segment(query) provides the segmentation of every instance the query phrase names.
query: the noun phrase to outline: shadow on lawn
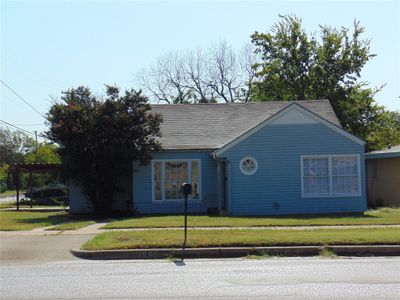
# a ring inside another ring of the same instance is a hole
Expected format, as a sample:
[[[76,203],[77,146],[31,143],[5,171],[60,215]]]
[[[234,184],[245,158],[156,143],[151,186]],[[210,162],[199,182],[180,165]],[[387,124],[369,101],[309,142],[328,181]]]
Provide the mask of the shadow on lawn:
[[[30,224],[45,223],[49,223],[49,226],[56,225],[63,223],[71,222],[84,221],[93,221],[97,223],[102,222],[110,222],[116,220],[108,218],[106,219],[98,216],[92,215],[72,215],[65,212],[60,213],[46,216],[36,217],[28,217],[16,218],[15,221],[20,224]],[[48,211],[38,211],[40,212],[46,212]]]
[[[52,225],[56,225],[60,223],[69,221],[70,220],[67,215],[60,215],[58,216],[47,216],[31,218],[27,217],[28,218],[16,218],[15,221],[16,222],[20,224],[29,224],[46,223],[50,223],[49,226]]]

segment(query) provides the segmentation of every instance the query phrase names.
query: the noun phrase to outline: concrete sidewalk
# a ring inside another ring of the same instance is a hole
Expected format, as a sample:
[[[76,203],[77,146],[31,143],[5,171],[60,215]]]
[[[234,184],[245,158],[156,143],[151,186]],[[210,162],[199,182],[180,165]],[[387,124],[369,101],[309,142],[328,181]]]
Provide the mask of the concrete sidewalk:
[[[134,228],[112,229],[100,229],[109,222],[101,221],[94,224],[75,230],[67,230],[63,231],[59,230],[48,230],[55,226],[39,228],[28,231],[0,231],[0,237],[23,236],[39,236],[62,235],[94,235],[99,233],[117,231],[144,231],[167,230],[183,230],[183,227],[155,228]],[[330,226],[270,226],[248,227],[188,227],[188,230],[243,230],[247,229],[256,230],[307,230],[330,229],[345,229],[368,228],[372,229],[377,228],[400,228],[400,225],[334,225]]]

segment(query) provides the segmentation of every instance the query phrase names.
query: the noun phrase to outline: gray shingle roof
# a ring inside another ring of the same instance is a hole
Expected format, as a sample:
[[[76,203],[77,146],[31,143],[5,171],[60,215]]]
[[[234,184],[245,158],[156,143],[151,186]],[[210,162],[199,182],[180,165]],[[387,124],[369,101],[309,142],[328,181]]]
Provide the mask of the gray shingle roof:
[[[294,102],[300,105],[337,126],[341,126],[328,100],[309,100],[307,101],[278,101],[247,103],[221,104],[160,104],[152,105],[152,112],[160,113],[164,119],[161,128],[162,136],[160,140],[165,150],[172,150],[217,149],[231,141],[261,122],[267,119]]]

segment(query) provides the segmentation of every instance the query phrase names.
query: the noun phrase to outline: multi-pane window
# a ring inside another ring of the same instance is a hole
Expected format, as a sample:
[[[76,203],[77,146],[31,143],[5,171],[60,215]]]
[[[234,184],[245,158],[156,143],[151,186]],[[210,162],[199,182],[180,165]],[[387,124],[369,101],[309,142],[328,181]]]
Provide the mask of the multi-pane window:
[[[200,199],[200,160],[170,161],[157,161],[156,159],[153,163],[153,186],[154,200],[180,200],[184,197],[181,192],[181,183],[188,182],[192,184],[192,194],[190,195],[190,199]]]
[[[302,157],[302,193],[304,197],[311,196],[356,196],[360,194],[360,174],[359,157],[354,155],[344,156],[335,155],[333,156],[314,156]]]
[[[359,185],[358,180],[358,162],[356,157],[332,157],[332,189],[333,194],[339,195],[344,194],[357,194]]]
[[[303,160],[303,177],[304,191],[303,189],[305,195],[326,195],[330,193],[329,186],[329,158],[307,158]]]

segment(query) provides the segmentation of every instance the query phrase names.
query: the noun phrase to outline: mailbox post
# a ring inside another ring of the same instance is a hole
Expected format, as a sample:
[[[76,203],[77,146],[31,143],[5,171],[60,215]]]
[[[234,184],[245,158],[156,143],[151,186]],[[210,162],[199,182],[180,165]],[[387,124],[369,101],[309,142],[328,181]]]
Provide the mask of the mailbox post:
[[[189,183],[182,183],[181,188],[181,190],[184,195],[184,236],[183,249],[187,248],[186,247],[187,237],[187,205],[188,195],[192,193],[192,185]]]

